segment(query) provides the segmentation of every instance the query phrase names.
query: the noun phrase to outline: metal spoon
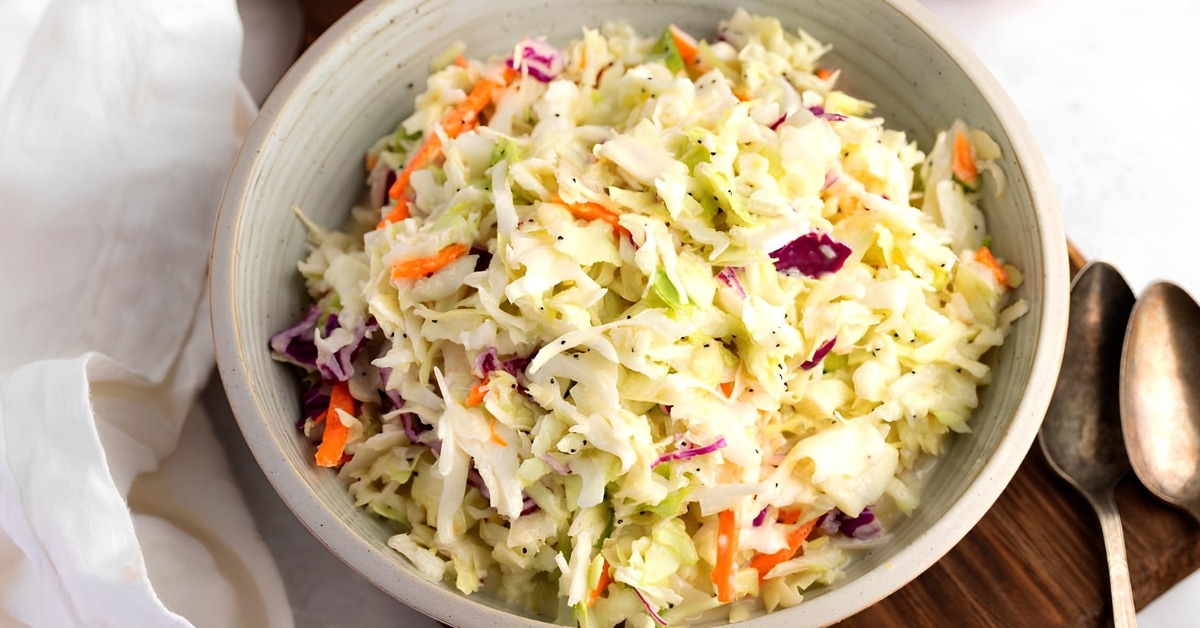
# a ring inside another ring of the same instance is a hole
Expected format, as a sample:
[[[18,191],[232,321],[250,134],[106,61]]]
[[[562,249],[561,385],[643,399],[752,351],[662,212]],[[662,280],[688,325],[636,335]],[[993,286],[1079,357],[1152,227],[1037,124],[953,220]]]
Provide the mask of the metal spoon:
[[[1200,345],[1200,307],[1181,287],[1160,281],[1147,288],[1133,310],[1122,357],[1120,400],[1127,451],[1136,475],[1153,494],[1200,519],[1200,357],[1195,354]]]
[[[1039,434],[1039,441],[1047,459],[1056,472],[1079,490],[1096,510],[1101,524],[1108,559],[1115,627],[1137,626],[1121,523],[1114,499],[1114,490],[1118,482],[1131,468],[1122,439],[1119,411],[1119,382],[1122,341],[1136,299],[1124,278],[1110,265],[1097,261],[1084,268],[1074,281],[1071,291],[1068,337],[1061,371],[1047,415]]]

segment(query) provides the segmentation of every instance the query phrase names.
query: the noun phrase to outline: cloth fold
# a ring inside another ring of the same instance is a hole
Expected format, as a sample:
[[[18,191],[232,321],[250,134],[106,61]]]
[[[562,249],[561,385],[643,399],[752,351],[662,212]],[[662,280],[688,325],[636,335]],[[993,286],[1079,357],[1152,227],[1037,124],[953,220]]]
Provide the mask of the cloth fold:
[[[6,219],[0,239],[0,427],[0,623],[4,625],[158,627],[209,626],[289,628],[294,624],[280,576],[230,475],[224,456],[195,398],[214,366],[205,289],[208,253],[224,178],[254,111],[238,79],[242,31],[235,0],[32,0],[0,4],[0,214]]]

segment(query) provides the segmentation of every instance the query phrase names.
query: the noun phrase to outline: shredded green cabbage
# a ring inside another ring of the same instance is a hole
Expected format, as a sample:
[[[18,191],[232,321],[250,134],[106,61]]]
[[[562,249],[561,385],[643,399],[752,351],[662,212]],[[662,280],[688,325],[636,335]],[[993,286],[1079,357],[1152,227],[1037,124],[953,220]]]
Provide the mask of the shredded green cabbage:
[[[978,255],[987,233],[980,192],[966,189],[950,172],[955,133],[966,133],[989,192],[1003,192],[1000,148],[983,132],[956,120],[925,155],[907,137],[869,116],[872,104],[834,89],[837,77],[817,66],[827,48],[802,31],[787,32],[777,20],[738,11],[718,26],[721,37],[680,45],[670,29],[646,38],[622,23],[607,24],[558,50],[544,42],[523,41],[507,60],[515,75],[482,112],[480,125],[451,138],[440,123],[481,81],[500,80],[506,59],[438,64],[410,117],[370,149],[368,161],[396,173],[429,140],[441,143],[437,159],[411,173],[410,183],[378,212],[357,209],[350,233],[313,231],[313,252],[299,265],[310,293],[338,314],[338,337],[317,335],[320,351],[335,352],[370,318],[379,328],[356,353],[351,389],[361,408],[340,471],[357,503],[398,526],[388,543],[429,579],[450,581],[465,593],[481,591],[541,615],[587,626],[650,626],[655,612],[671,624],[744,616],[800,603],[808,586],[837,582],[854,550],[839,535],[812,534],[799,550],[760,575],[749,562],[785,550],[794,527],[832,512],[853,518],[869,507],[891,522],[919,507],[920,472],[954,432],[968,432],[979,388],[990,380],[985,353],[1000,344],[1027,305],[1009,297],[1021,274]],[[851,254],[831,273],[782,272],[770,254],[814,231],[848,246]],[[739,540],[731,605],[709,577],[718,558],[718,513],[732,510]],[[392,277],[395,265],[456,250],[463,253],[417,278]],[[372,228],[399,203],[407,203],[412,217]]]

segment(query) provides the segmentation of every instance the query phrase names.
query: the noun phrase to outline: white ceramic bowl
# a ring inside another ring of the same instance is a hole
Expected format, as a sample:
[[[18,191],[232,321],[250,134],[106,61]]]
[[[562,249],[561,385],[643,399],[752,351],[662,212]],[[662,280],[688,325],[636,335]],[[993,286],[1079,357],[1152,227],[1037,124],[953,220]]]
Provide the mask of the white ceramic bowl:
[[[458,626],[527,626],[539,624],[497,601],[481,596],[464,597],[449,587],[428,582],[384,543],[390,532],[382,523],[355,509],[344,486],[331,471],[311,465],[311,448],[293,427],[300,410],[297,383],[289,368],[269,359],[269,335],[298,318],[304,295],[295,264],[305,253],[305,233],[289,208],[301,206],[319,225],[340,226],[363,183],[362,152],[410,111],[412,98],[422,89],[430,58],[455,40],[465,41],[472,56],[500,53],[524,35],[544,35],[560,43],[578,35],[580,27],[621,18],[650,35],[672,21],[697,34],[712,33],[718,20],[729,15],[735,5],[724,0],[452,1],[410,0],[396,2],[369,1],[353,10],[310,48],[267,100],[235,164],[222,204],[212,258],[212,317],[221,375],[244,436],[269,479],[294,512],[332,551],[385,591],[430,616]],[[841,584],[809,594],[801,606],[751,621],[756,626],[826,625],[848,616],[894,592],[938,560],[976,524],[1013,476],[1037,432],[1056,379],[1066,330],[1068,271],[1063,230],[1047,171],[1022,119],[982,64],[913,0],[743,0],[748,11],[778,17],[789,27],[801,26],[833,47],[828,64],[843,69],[844,89],[878,104],[877,113],[928,148],[936,131],[960,116],[991,134],[1003,148],[1008,195],[984,206],[998,254],[1025,270],[1028,279],[1018,292],[1033,306],[994,360],[993,383],[984,390],[971,435],[956,440],[933,474],[916,515],[895,527],[892,542],[851,565]]]

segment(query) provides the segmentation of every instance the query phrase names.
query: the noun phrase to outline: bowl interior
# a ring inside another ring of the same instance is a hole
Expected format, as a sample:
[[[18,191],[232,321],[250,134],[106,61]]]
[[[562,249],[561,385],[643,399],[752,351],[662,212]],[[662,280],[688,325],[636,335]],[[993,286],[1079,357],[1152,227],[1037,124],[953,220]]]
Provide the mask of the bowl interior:
[[[410,111],[413,97],[422,92],[430,58],[460,39],[473,57],[503,52],[524,35],[542,35],[559,44],[578,35],[580,27],[619,18],[652,35],[671,22],[710,38],[718,20],[729,16],[733,6],[721,0],[591,0],[587,2],[428,0],[403,2],[370,2],[357,8],[318,42],[286,77],[266,103],[236,164],[222,208],[213,257],[213,315],[221,372],[234,410],[259,463],[293,510],[337,554],[382,588],[427,614],[457,625],[531,625],[495,600],[475,595],[468,601],[444,584],[424,582],[404,559],[387,547],[388,528],[355,508],[335,473],[311,465],[311,449],[293,427],[300,412],[297,384],[290,368],[270,360],[266,343],[273,332],[297,319],[304,305],[302,284],[294,265],[306,254],[305,232],[290,210],[295,205],[324,227],[341,226],[364,183],[362,152]],[[928,149],[937,130],[960,118],[987,131],[1002,147],[1009,192],[984,204],[997,254],[1025,270],[1027,280],[1017,293],[1033,306],[994,359],[993,383],[983,390],[970,437],[956,439],[930,478],[917,513],[894,529],[893,542],[852,563],[842,584],[809,595],[801,610],[764,617],[764,625],[826,624],[854,613],[903,585],[947,552],[980,518],[1012,476],[1035,434],[1056,376],[1065,327],[1067,270],[1061,225],[1042,161],[1007,99],[975,59],[955,46],[924,10],[907,0],[742,0],[749,12],[778,16],[788,28],[802,27],[834,48],[826,64],[843,70],[843,89],[877,104],[876,113]]]

